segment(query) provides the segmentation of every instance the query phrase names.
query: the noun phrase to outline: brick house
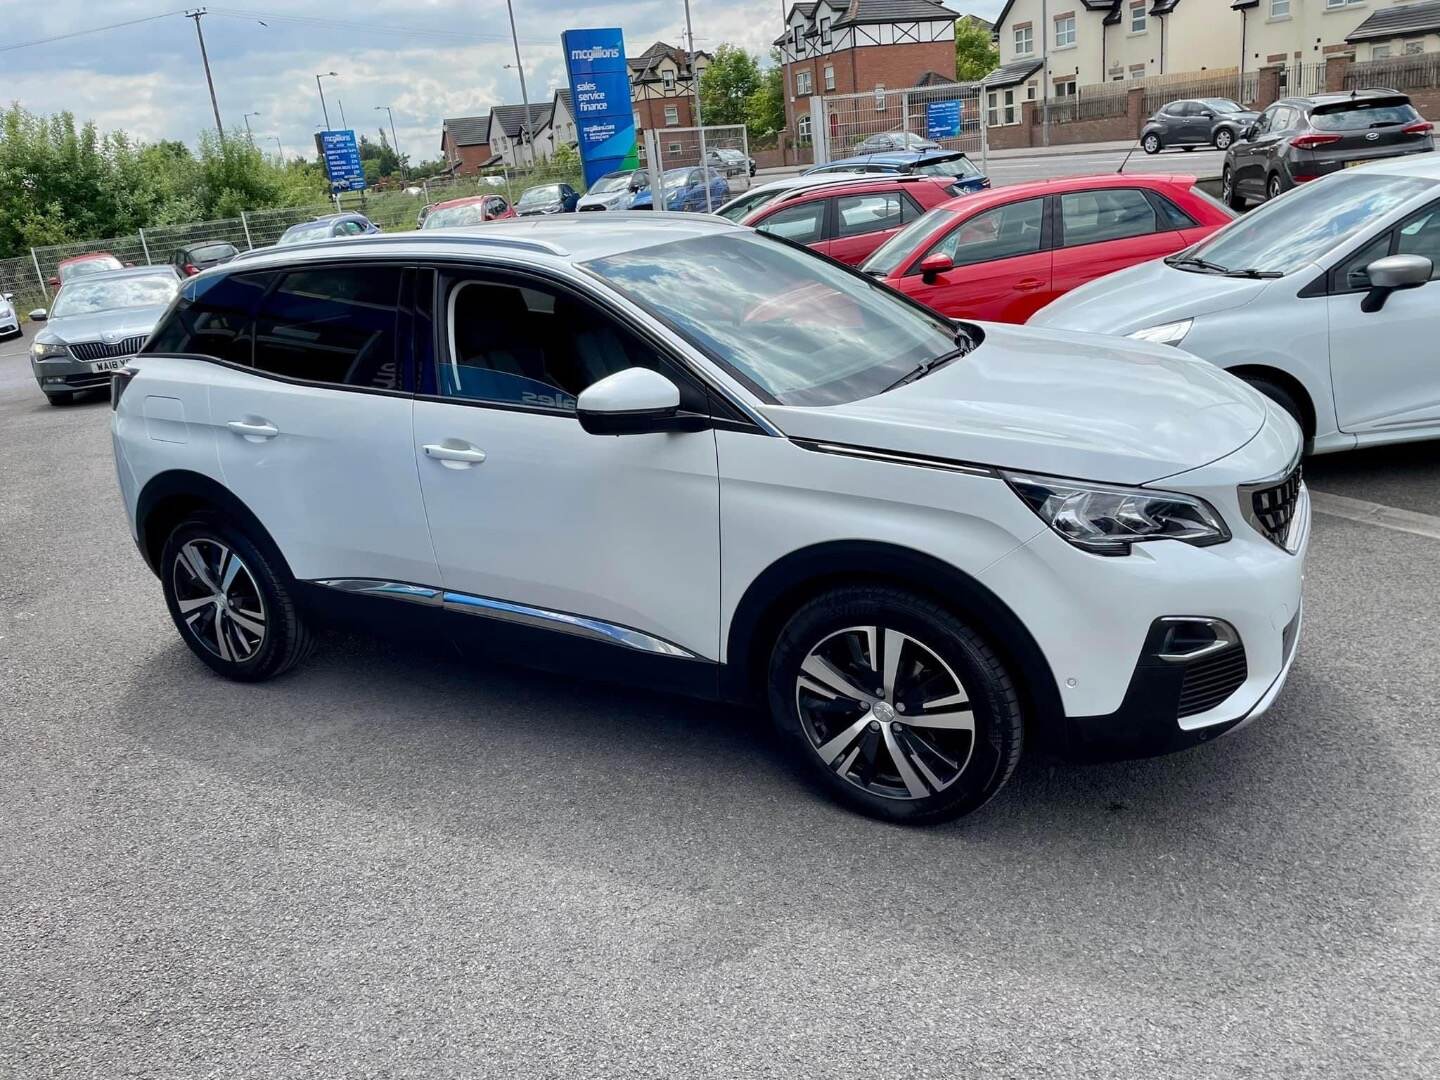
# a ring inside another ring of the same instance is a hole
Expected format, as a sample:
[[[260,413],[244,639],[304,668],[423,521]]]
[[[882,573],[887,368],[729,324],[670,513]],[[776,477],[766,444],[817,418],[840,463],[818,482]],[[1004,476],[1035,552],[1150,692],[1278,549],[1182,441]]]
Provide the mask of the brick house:
[[[551,117],[552,103],[532,103],[529,107],[530,122],[527,130],[525,122],[525,105],[505,105],[493,107],[489,117],[488,140],[496,162],[514,166],[531,165],[549,159],[551,146],[549,128]]]
[[[687,52],[663,42],[657,42],[637,57],[627,58],[636,126],[640,131],[670,127],[694,127],[694,111],[695,79],[702,75],[711,58],[709,53],[700,50],[695,53],[695,70],[692,74]]]
[[[786,14],[786,32],[773,42],[780,50],[784,78],[787,129],[800,146],[811,141],[810,99],[816,95],[842,94],[913,87],[928,72],[953,74],[956,66],[954,28],[959,15],[934,0],[849,0],[843,3],[820,0],[793,4]]]
[[[442,130],[441,154],[451,173],[458,175],[475,174],[490,161],[492,155],[488,140],[489,114],[479,116],[450,118],[443,120]]]

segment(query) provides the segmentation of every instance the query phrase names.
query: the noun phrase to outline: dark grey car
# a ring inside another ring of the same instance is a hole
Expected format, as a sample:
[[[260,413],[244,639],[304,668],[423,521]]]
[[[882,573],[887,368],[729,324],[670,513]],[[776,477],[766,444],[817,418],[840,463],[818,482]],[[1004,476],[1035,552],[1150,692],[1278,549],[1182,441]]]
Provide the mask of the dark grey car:
[[[1361,90],[1283,99],[1268,107],[1228,150],[1222,172],[1222,199],[1233,208],[1241,210],[1247,201],[1272,199],[1298,184],[1369,161],[1434,151],[1433,125],[1422,118],[1406,95],[1389,90]]]
[[[1201,146],[1213,146],[1222,150],[1227,150],[1260,115],[1256,112],[1248,110],[1233,100],[1221,98],[1180,99],[1167,103],[1147,121],[1141,132],[1141,146],[1148,154],[1154,154],[1165,148],[1174,146],[1189,150]]]
[[[31,318],[47,324],[34,335],[29,354],[37,384],[52,405],[69,404],[77,391],[109,387],[112,373],[138,352],[178,292],[181,280],[175,269],[167,265],[123,269],[84,276],[62,286],[48,312],[42,309],[31,312]]]

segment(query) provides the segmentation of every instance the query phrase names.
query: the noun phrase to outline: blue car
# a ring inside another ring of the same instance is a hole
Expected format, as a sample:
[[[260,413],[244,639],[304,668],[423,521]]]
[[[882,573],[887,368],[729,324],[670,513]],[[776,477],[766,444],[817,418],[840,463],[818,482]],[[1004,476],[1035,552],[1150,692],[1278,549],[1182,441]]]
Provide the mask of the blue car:
[[[815,166],[805,171],[805,175],[828,173],[903,173],[955,178],[953,186],[956,195],[973,193],[990,187],[992,182],[961,152],[938,149],[894,151],[865,154],[842,159]]]
[[[661,177],[666,209],[677,211],[691,211],[704,213],[717,208],[730,198],[730,187],[725,177],[714,170],[696,167],[667,170]],[[629,209],[637,210],[653,209],[653,185],[637,192]],[[710,195],[708,207],[706,197],[707,182]]]

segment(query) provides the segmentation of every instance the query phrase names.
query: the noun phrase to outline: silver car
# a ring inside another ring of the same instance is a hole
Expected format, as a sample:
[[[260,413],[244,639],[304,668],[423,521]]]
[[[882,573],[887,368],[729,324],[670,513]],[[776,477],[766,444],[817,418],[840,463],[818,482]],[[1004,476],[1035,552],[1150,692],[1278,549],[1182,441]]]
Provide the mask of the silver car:
[[[52,405],[68,404],[79,391],[108,387],[113,373],[139,350],[177,293],[182,279],[169,265],[125,269],[89,275],[64,285],[56,295],[52,308],[30,312],[31,320],[47,322],[35,335],[30,350],[31,367],[40,388]]]
[[[0,293],[0,342],[10,337],[19,336],[22,332],[19,322],[19,316],[13,306],[13,293]]]

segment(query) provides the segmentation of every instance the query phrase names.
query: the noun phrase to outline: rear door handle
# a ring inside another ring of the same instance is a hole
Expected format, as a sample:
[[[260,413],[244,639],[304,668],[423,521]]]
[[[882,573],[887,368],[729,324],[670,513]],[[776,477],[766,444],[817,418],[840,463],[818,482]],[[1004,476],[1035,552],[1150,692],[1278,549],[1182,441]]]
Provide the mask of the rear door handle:
[[[262,419],[234,420],[227,422],[226,426],[232,431],[248,440],[256,441],[274,438],[279,434],[279,429],[274,425]]]
[[[1040,279],[1023,279],[1016,283],[1015,288],[1019,291],[1032,291],[1041,287],[1046,283]]]
[[[483,450],[458,440],[448,440],[439,444],[425,444],[421,447],[427,456],[438,461],[447,468],[467,468],[483,463],[486,459],[486,454]]]

